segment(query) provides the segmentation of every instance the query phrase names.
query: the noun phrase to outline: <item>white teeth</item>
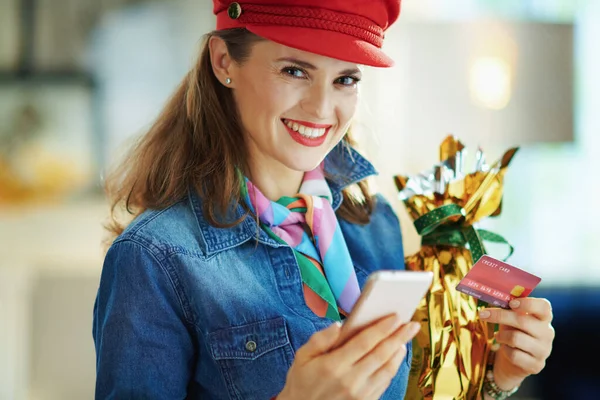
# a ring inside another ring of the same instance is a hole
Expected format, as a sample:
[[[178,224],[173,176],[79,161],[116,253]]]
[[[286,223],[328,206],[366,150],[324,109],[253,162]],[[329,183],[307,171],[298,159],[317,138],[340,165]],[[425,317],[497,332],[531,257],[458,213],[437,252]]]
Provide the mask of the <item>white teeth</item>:
[[[284,120],[284,123],[291,129],[297,132],[306,137],[311,138],[317,138],[322,136],[326,133],[326,128],[313,128],[302,125],[288,120]]]

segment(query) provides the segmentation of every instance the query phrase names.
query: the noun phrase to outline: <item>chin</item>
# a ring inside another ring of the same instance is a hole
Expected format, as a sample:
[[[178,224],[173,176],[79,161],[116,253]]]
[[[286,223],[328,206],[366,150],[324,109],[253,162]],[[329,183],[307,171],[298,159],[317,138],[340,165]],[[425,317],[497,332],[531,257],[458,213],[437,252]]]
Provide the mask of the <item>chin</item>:
[[[315,162],[311,162],[295,160],[290,160],[290,162],[286,163],[286,166],[291,169],[296,171],[305,172],[311,171],[315,169],[320,165],[323,160],[323,158],[321,158],[321,159]]]
[[[311,147],[305,146],[294,141],[288,136],[287,140],[279,143],[279,153],[277,158],[279,162],[291,170],[305,172],[311,171],[317,168],[323,161],[336,144],[340,142],[343,136],[335,132],[332,136],[328,137],[326,141],[317,147]]]
[[[328,153],[328,151],[315,149],[311,149],[310,151],[296,151],[290,154],[286,154],[285,158],[279,160],[287,167],[296,171],[307,172],[316,169],[323,161]]]

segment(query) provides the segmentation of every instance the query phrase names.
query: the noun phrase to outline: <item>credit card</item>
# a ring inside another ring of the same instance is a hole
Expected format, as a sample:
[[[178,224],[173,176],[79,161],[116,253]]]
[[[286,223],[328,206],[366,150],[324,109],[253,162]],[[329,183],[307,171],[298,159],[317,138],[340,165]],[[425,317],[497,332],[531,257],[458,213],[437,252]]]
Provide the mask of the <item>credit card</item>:
[[[477,261],[466,275],[459,283],[456,289],[461,292],[474,297],[492,306],[508,309],[510,301],[516,298],[528,296],[540,282],[541,278],[516,267],[496,259],[485,254]]]

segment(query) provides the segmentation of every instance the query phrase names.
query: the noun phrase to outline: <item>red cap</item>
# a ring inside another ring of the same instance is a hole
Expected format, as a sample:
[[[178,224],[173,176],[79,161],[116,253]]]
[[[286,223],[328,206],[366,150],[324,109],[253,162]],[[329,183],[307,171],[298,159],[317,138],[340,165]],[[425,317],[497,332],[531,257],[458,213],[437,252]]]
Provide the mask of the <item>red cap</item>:
[[[236,2],[225,0],[214,0],[214,12],[217,17],[217,30],[236,28],[245,28],[262,37],[290,47],[354,63],[379,67],[389,67],[395,64],[393,60],[382,51],[384,32],[399,17],[401,0],[241,0]]]

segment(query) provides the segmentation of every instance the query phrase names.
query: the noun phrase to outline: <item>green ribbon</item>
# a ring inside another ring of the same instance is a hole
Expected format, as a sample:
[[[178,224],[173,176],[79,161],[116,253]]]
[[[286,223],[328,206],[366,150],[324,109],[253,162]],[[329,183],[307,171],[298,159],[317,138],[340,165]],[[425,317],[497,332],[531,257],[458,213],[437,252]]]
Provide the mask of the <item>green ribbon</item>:
[[[514,250],[513,246],[509,244],[507,240],[495,233],[484,229],[475,229],[472,225],[464,226],[465,212],[461,207],[455,204],[449,204],[437,208],[422,216],[415,220],[414,225],[419,235],[422,236],[422,245],[444,245],[456,247],[468,247],[472,257],[473,263],[477,262],[486,252],[484,242],[498,243],[507,245],[509,249],[509,254],[502,260],[505,261],[513,254]],[[453,218],[458,220],[451,224],[444,224]]]
[[[514,253],[514,248],[501,236],[493,232],[481,229],[476,229],[471,225],[464,226],[464,223],[466,214],[463,208],[455,204],[448,204],[437,208],[427,213],[415,220],[414,225],[419,235],[422,235],[422,245],[445,245],[455,247],[469,248],[473,263],[476,263],[483,255],[487,253],[483,242],[488,242],[506,244],[509,249],[509,254],[502,260],[505,261]],[[479,300],[477,306],[482,306],[486,304]],[[445,224],[453,219],[457,219],[454,223]]]

